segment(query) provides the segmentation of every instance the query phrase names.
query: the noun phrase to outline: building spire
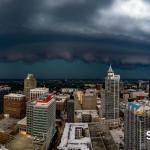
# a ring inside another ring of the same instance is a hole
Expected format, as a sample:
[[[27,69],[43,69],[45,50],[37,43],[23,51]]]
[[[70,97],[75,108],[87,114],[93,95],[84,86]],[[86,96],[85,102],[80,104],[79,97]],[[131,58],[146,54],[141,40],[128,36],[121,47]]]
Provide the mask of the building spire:
[[[113,71],[111,65],[111,63],[108,70],[108,73],[113,73]]]

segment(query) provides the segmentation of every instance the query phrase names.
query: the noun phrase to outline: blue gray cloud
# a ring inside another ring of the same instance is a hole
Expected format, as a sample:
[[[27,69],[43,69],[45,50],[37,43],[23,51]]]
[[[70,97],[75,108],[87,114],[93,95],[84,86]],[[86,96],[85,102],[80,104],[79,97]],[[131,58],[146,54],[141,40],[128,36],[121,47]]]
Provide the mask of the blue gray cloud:
[[[0,62],[13,62],[20,61],[32,63],[39,61],[55,59],[63,59],[68,61],[72,61],[79,59],[88,62],[112,63],[118,65],[118,64],[125,65],[150,65],[150,45],[148,42],[150,39],[150,16],[149,12],[150,8],[150,3],[146,0],[125,0],[127,1],[119,0],[103,0],[99,1],[95,0],[43,0],[45,1],[37,0],[30,0],[30,2],[23,0],[0,0]]]

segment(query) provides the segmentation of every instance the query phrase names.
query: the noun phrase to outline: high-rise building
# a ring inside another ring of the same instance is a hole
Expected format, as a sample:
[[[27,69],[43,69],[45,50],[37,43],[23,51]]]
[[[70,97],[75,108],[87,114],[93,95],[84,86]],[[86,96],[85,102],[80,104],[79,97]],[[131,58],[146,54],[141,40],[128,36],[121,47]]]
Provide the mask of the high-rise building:
[[[115,75],[114,70],[113,72],[111,65],[108,70],[107,76],[105,78],[105,90],[102,95],[102,117],[104,117],[105,118],[107,123],[111,126],[115,126],[119,125],[119,119],[120,121],[119,116],[119,89],[120,75]]]
[[[37,82],[33,74],[28,74],[25,80],[24,81],[24,93],[26,97],[26,100],[29,101],[30,99],[30,90],[36,88],[37,84]]]
[[[3,112],[3,107],[4,103],[3,105],[4,99],[4,95],[8,95],[6,94],[10,93],[11,89],[11,87],[5,86],[0,86],[0,114],[4,113]]]
[[[26,102],[25,95],[19,94],[11,93],[9,94],[4,96],[4,114],[9,114],[9,116],[15,118],[20,119],[24,117],[26,113]]]
[[[38,87],[40,88],[35,88],[30,90],[30,101],[34,101],[35,100],[41,96],[49,93],[49,89],[45,87]]]
[[[73,123],[74,121],[74,101],[73,97],[70,97],[69,101],[68,99],[67,102],[67,122],[69,123]]]
[[[52,95],[48,94],[47,94],[40,96],[37,100],[33,101],[28,101],[27,104],[27,133],[34,137],[35,137],[34,140],[35,142],[39,142],[46,141],[46,149],[48,149],[49,143],[50,143],[55,132],[55,127],[56,109],[56,103],[55,99]]]
[[[134,102],[130,102],[129,101],[128,106],[125,111],[125,120],[124,124],[125,130],[125,150],[150,150],[150,140],[147,140],[146,135],[147,137],[146,132],[149,131],[150,131],[150,106],[148,101],[146,100],[140,100],[142,101]]]

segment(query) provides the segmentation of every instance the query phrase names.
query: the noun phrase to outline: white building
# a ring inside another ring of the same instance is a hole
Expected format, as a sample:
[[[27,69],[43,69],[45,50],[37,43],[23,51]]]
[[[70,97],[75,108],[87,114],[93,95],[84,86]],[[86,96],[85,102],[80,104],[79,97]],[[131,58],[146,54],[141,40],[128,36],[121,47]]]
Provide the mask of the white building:
[[[107,76],[105,78],[105,90],[102,94],[102,117],[106,119],[107,123],[111,126],[114,125],[115,127],[118,123],[119,125],[119,119],[120,121],[119,116],[119,89],[120,75],[115,75],[113,70],[112,69],[110,65]]]
[[[50,143],[55,132],[55,121],[56,115],[55,117],[56,111],[56,102],[53,96],[49,94],[46,94],[40,97],[36,100],[32,102],[28,102],[27,105],[27,133],[35,137],[34,140],[35,144],[37,142],[42,142],[46,141],[46,146],[48,149],[49,143]]]
[[[60,145],[56,148],[59,150],[80,150],[78,149],[83,150],[90,150],[92,146],[91,144],[91,140],[90,138],[88,124],[86,123],[67,123],[66,122],[65,127],[62,137]]]
[[[48,94],[49,93],[49,89],[45,87],[38,87],[40,88],[35,88],[30,90],[30,101],[33,101],[40,97],[41,95]]]

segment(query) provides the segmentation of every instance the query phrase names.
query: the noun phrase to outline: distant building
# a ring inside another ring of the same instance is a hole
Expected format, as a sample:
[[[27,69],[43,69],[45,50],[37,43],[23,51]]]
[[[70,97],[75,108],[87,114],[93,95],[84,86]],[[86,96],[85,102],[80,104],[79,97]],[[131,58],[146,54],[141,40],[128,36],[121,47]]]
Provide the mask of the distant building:
[[[72,123],[74,122],[74,99],[72,98],[68,100],[67,103],[67,122]]]
[[[97,112],[97,110],[75,110],[75,122],[81,122],[85,123],[96,122],[100,122],[100,118]]]
[[[30,101],[33,101],[37,99],[41,96],[49,93],[49,89],[45,87],[38,87],[40,88],[35,88],[30,90]]]
[[[70,95],[68,94],[60,94],[55,96],[56,100],[56,118],[60,118],[64,115],[66,107],[67,101],[68,99],[69,101]]]
[[[97,102],[97,93],[96,89],[87,89],[85,93],[83,94],[82,101],[82,109],[85,110],[96,110]]]
[[[0,114],[4,113],[3,112],[3,108],[4,104],[3,105],[4,101],[4,95],[8,94],[9,92],[10,94],[11,88],[12,87],[4,86],[0,86]]]
[[[143,101],[135,102],[130,102],[128,103],[128,107],[125,112],[125,120],[124,124],[125,130],[125,150],[149,150],[150,148],[150,140],[147,140],[146,137],[146,132],[149,131],[150,131],[150,106],[148,101],[146,100],[141,100]]]
[[[24,117],[26,113],[26,102],[25,95],[19,94],[11,93],[9,94],[4,96],[4,114],[9,114],[10,117],[20,119]]]
[[[36,88],[37,84],[37,82],[33,74],[28,74],[25,80],[24,81],[24,93],[26,97],[26,100],[29,101],[30,99],[30,90]]]
[[[119,89],[120,75],[115,75],[113,70],[112,69],[110,65],[107,76],[105,78],[105,92],[104,90],[101,96],[102,96],[102,117],[106,119],[106,121],[109,125],[110,126],[115,126],[119,125],[119,120],[120,122],[119,115]]]
[[[46,141],[46,149],[48,149],[48,147],[51,141],[53,136],[54,136],[55,130],[55,121],[56,115],[55,117],[56,111],[56,103],[55,99],[52,95],[48,94],[44,94],[46,95],[43,95],[36,100],[34,101],[28,101],[27,104],[27,133],[34,137],[35,137],[34,140],[35,143],[42,143]]]

